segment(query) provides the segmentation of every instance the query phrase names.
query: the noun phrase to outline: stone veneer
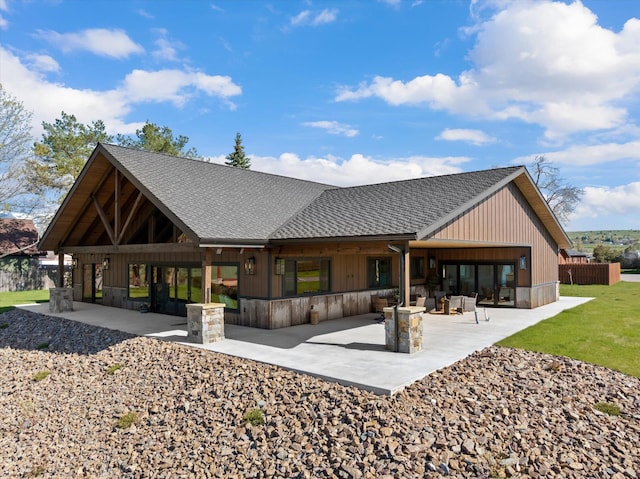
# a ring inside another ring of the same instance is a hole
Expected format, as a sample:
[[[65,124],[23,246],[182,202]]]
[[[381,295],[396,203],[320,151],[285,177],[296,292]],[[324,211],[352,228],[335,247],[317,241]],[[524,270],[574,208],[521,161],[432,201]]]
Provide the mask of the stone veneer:
[[[196,303],[194,304],[187,304],[187,341],[202,344],[207,344],[220,341],[225,338],[224,331],[224,309],[225,305],[221,303],[210,303],[204,304]]]
[[[422,342],[423,338],[422,331],[422,314],[427,308],[413,306],[398,308],[398,352],[412,354],[422,350]],[[393,307],[384,308],[385,320],[385,335],[386,349],[392,351],[396,351],[395,323]]]
[[[50,288],[49,312],[58,313],[69,311],[73,311],[73,288],[63,288]]]

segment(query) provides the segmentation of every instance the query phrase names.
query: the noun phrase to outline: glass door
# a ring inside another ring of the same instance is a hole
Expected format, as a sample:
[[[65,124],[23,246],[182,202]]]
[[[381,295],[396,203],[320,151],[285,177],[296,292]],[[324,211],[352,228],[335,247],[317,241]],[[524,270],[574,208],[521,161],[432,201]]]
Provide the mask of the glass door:
[[[515,269],[515,264],[492,264],[490,265],[478,265],[478,304],[498,306],[507,306],[514,307],[516,303],[515,290],[516,292]]]
[[[83,278],[82,282],[83,286],[83,302],[101,303],[103,295],[103,287],[102,264],[83,264]]]

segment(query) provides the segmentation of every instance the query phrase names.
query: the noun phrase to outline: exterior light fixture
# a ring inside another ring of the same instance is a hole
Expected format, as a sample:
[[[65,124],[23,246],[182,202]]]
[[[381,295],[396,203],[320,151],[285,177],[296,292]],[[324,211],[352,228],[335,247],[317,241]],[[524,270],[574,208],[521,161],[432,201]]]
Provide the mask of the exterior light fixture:
[[[72,267],[73,269],[77,269],[78,265],[78,259],[76,255],[72,256]]]
[[[256,262],[255,257],[251,256],[251,257],[247,258],[245,262],[245,274],[249,275],[253,275],[255,274]]]
[[[522,255],[519,260],[519,266],[520,270],[524,270],[527,268],[526,261],[526,256],[524,255]]]
[[[110,257],[108,256],[106,256],[103,261],[102,264],[102,269],[104,270],[108,270],[110,265]]]

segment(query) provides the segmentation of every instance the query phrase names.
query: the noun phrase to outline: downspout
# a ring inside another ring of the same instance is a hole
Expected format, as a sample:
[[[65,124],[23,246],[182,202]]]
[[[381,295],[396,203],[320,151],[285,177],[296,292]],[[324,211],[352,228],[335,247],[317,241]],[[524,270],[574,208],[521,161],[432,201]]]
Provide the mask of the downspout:
[[[399,338],[398,315],[398,307],[403,306],[405,285],[404,284],[404,271],[405,267],[404,260],[404,251],[400,248],[391,244],[387,244],[388,248],[393,251],[399,254],[400,263],[399,280],[399,294],[398,303],[394,307],[394,328],[395,344],[395,348],[394,352],[399,352]]]

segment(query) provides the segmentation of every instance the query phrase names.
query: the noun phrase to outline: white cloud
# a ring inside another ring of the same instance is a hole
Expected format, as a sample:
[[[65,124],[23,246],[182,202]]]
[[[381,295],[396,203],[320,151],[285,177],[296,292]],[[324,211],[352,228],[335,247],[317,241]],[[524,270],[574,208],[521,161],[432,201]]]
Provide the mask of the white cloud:
[[[0,16],[0,29],[5,29],[7,28],[9,24],[7,20],[1,15]]]
[[[640,160],[640,140],[623,143],[610,143],[594,145],[578,145],[572,146],[564,150],[541,153],[535,154],[544,156],[549,160],[554,163],[564,164],[576,166],[587,166],[616,161],[621,160]],[[513,163],[520,164],[531,161],[531,157],[520,157],[513,160]]]
[[[640,205],[640,181],[613,187],[585,187],[581,202],[569,218],[571,230],[607,228],[638,228],[638,205]]]
[[[38,71],[43,72],[56,72],[60,71],[60,66],[56,60],[50,56],[46,55],[38,54],[28,54],[26,58],[32,68]]]
[[[502,8],[487,19],[482,21],[466,32],[476,35],[475,44],[468,56],[472,67],[455,78],[443,74],[425,75],[406,81],[378,76],[356,87],[341,87],[336,94],[336,101],[357,100],[372,97],[380,98],[392,105],[426,105],[437,110],[445,110],[454,114],[473,115],[489,119],[518,119],[543,126],[547,139],[559,141],[574,132],[616,128],[626,120],[627,112],[620,100],[627,98],[640,88],[640,19],[629,19],[619,33],[601,27],[596,16],[580,2],[568,3],[541,1],[499,2],[473,2],[471,6],[482,13],[488,8]]]
[[[178,51],[185,48],[184,44],[178,41],[172,41],[167,38],[167,31],[164,29],[156,29],[155,31],[160,37],[154,42],[157,48],[151,53],[155,58],[161,60],[174,61],[179,61]]]
[[[2,65],[2,83],[6,90],[23,102],[26,108],[34,113],[33,120],[34,135],[40,135],[42,121],[50,122],[59,117],[61,110],[74,114],[80,122],[87,123],[97,120],[103,120],[110,133],[133,133],[144,124],[139,122],[127,123],[123,120],[137,103],[152,102],[170,102],[177,106],[183,105],[192,97],[202,94],[219,98],[233,108],[233,104],[229,103],[229,98],[242,93],[241,87],[235,84],[230,77],[177,70],[162,70],[152,72],[134,69],[115,89],[100,91],[86,89],[80,90],[47,81],[42,74],[30,70],[12,53],[0,46],[0,65]]]
[[[457,173],[462,171],[460,165],[470,160],[465,157],[448,157],[436,158],[416,156],[383,161],[370,158],[361,154],[354,154],[348,159],[342,159],[332,156],[322,158],[310,157],[303,159],[294,153],[284,153],[277,157],[264,157],[248,154],[251,159],[252,169],[259,171],[339,186],[350,186],[400,180],[437,175]],[[216,157],[210,157],[208,161],[222,164],[226,161],[224,155]]]
[[[51,30],[45,31],[42,30],[38,31],[38,36],[46,40],[57,47],[65,53],[75,51],[88,51],[97,55],[117,59],[123,59],[128,57],[133,54],[144,53],[143,47],[131,40],[125,32],[119,29],[110,30],[108,29],[88,29],[80,32],[62,34]]]
[[[496,139],[487,135],[487,134],[480,130],[470,129],[445,129],[437,136],[434,138],[439,140],[454,141],[462,141],[470,143],[477,146],[493,143],[497,140]]]
[[[303,123],[303,125],[326,130],[329,134],[338,135],[349,137],[354,137],[358,135],[359,131],[351,127],[351,126],[334,121],[317,121],[315,122],[307,122]]]
[[[332,23],[337,19],[338,11],[337,9],[325,9],[319,12],[313,12],[310,10],[303,11],[290,19],[290,24],[293,26],[317,26]]]

